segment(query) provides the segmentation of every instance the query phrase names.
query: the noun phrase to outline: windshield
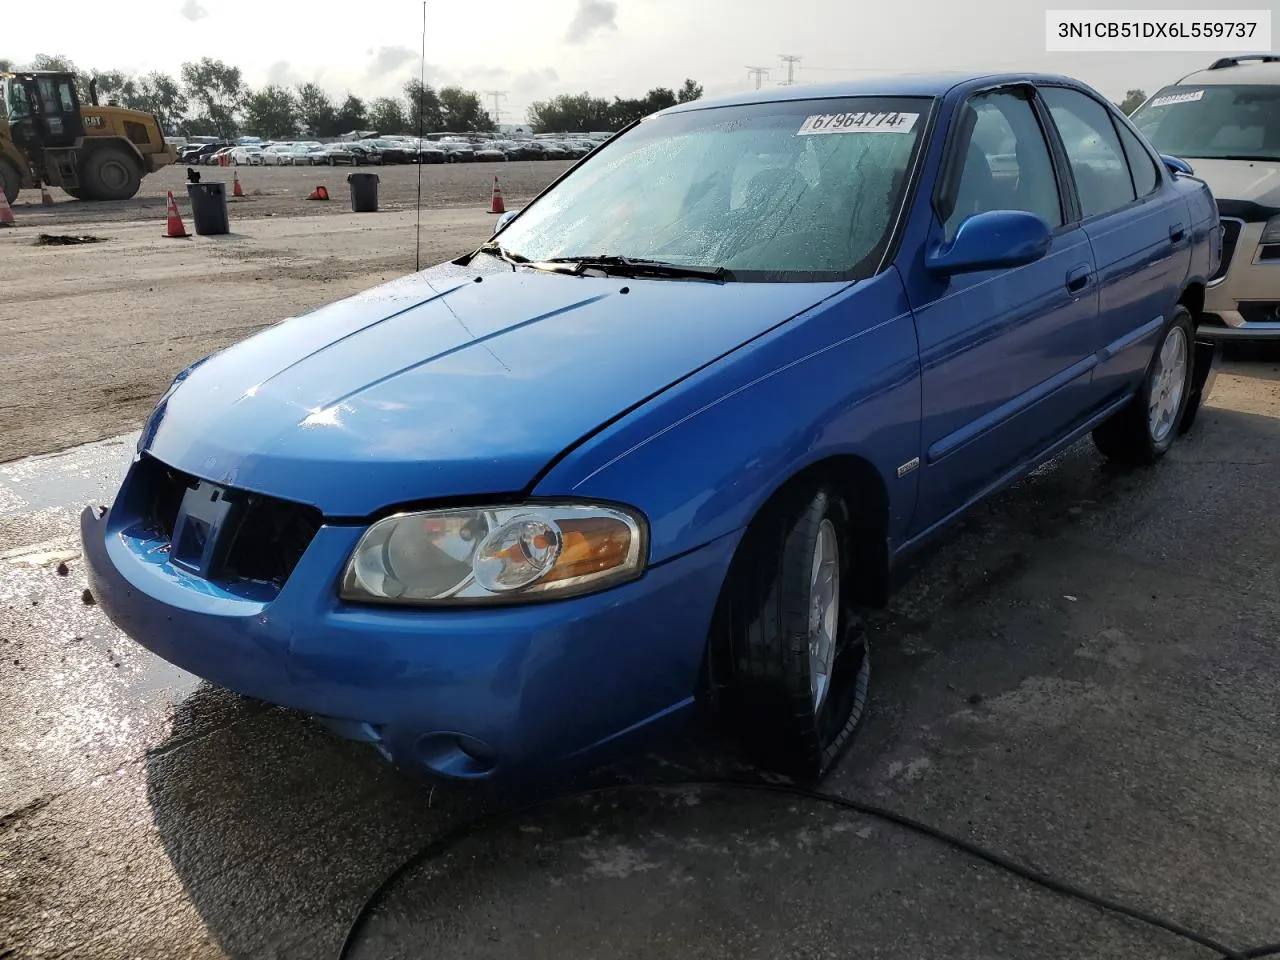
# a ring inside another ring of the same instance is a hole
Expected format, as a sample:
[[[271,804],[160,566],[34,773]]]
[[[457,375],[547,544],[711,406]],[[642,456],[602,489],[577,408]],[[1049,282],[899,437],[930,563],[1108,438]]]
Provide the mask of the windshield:
[[[1173,86],[1163,89],[1133,115],[1131,119],[1161,153],[1182,157],[1216,159],[1280,160],[1280,86],[1243,85]]]
[[[876,269],[890,236],[932,101],[916,98],[848,98],[745,105],[678,112],[646,121],[592,155],[502,231],[497,240],[510,255],[535,260],[606,255],[729,270],[735,280],[816,281],[864,277]]]

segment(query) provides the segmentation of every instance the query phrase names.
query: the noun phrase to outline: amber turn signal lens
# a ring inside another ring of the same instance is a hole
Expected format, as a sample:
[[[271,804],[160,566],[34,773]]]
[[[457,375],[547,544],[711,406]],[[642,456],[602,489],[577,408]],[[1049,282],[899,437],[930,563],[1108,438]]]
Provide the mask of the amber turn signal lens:
[[[554,567],[540,579],[542,583],[567,580],[628,565],[632,544],[632,533],[628,526],[610,517],[564,519],[559,521],[563,544],[560,555]]]

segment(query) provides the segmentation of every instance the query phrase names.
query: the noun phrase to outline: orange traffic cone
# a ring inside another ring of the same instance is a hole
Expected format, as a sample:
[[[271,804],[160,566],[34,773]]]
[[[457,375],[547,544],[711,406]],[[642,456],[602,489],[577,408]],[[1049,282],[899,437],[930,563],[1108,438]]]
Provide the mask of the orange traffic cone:
[[[495,175],[490,214],[502,214],[506,212],[498,177]]]
[[[308,197],[309,200],[330,200],[326,187],[318,185]]]
[[[41,185],[41,204],[44,206],[50,206],[54,205],[54,201],[47,185],[42,182]]]
[[[168,194],[167,221],[167,228],[165,236],[169,238],[189,238],[178,209],[173,193],[169,190]]]
[[[233,197],[243,197],[244,195],[238,176],[238,171],[233,174]]]
[[[0,189],[0,228],[11,227],[16,226],[14,214],[2,189]]]

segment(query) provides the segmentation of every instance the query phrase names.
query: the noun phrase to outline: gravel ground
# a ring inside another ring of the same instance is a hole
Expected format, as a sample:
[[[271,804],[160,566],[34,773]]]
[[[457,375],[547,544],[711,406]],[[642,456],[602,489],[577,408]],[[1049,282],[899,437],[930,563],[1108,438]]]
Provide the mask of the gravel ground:
[[[522,161],[516,162],[362,167],[358,170],[378,174],[380,207],[391,212],[415,207],[420,170],[423,208],[489,207],[494,177],[498,176],[507,205],[529,199],[572,165],[571,161]],[[233,212],[234,217],[298,216],[329,213],[335,205],[310,202],[306,198],[316,185],[324,184],[335,202],[347,209],[349,167],[247,167],[226,168],[199,166],[203,183],[225,181],[229,197],[233,174],[238,174],[246,195]],[[13,207],[17,223],[44,228],[58,224],[164,218],[167,192],[172,191],[186,214],[190,211],[186,193],[187,166],[173,165],[144,178],[139,194],[129,201],[92,203],[76,201],[57,189],[50,191],[56,203],[52,208],[42,206],[39,191],[22,191]]]
[[[18,227],[0,234],[0,462],[107,437],[139,425],[174,374],[188,364],[271,323],[414,270],[417,166],[380,167],[380,210],[377,214],[351,215],[345,179],[351,168],[238,168],[247,197],[228,200],[232,235],[178,240],[164,239],[166,191],[176,193],[188,232],[194,230],[184,189],[185,168],[168,168],[145,180],[142,195],[122,203],[60,202],[51,207],[39,206],[39,194],[25,193],[14,211]],[[560,161],[423,166],[422,266],[465,253],[490,235],[495,219],[489,212],[493,175],[500,175],[509,210],[538,192],[568,165]],[[104,242],[78,246],[36,246],[39,233],[98,237]],[[308,201],[305,196],[320,183],[328,185],[331,202]],[[201,168],[205,181],[231,173],[227,169]]]

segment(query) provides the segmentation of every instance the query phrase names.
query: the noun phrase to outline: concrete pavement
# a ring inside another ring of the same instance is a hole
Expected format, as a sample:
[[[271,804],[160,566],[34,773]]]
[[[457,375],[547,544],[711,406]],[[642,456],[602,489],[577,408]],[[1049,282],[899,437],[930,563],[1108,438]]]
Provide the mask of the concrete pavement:
[[[827,787],[910,813],[1071,881],[1199,928],[1239,947],[1280,939],[1280,791],[1280,656],[1280,529],[1273,519],[1280,450],[1280,384],[1274,363],[1235,365],[1192,433],[1154,470],[1114,473],[1083,443],[973,516],[944,540],[874,625],[874,694],[867,724]],[[57,456],[0,464],[0,910],[0,958],[331,958],[359,903],[409,852],[480,807],[463,793],[423,790],[389,769],[367,748],[337,740],[302,718],[202,684],[131,644],[84,601],[74,522],[81,504],[107,501],[134,445],[130,436]],[[629,793],[557,805],[472,839],[396,888],[354,956],[483,958],[1033,958],[1205,958],[1207,951],[1050,894],[888,825],[789,800],[711,791],[668,794]],[[605,781],[726,773],[738,764],[717,745],[691,736],[598,776]]]

